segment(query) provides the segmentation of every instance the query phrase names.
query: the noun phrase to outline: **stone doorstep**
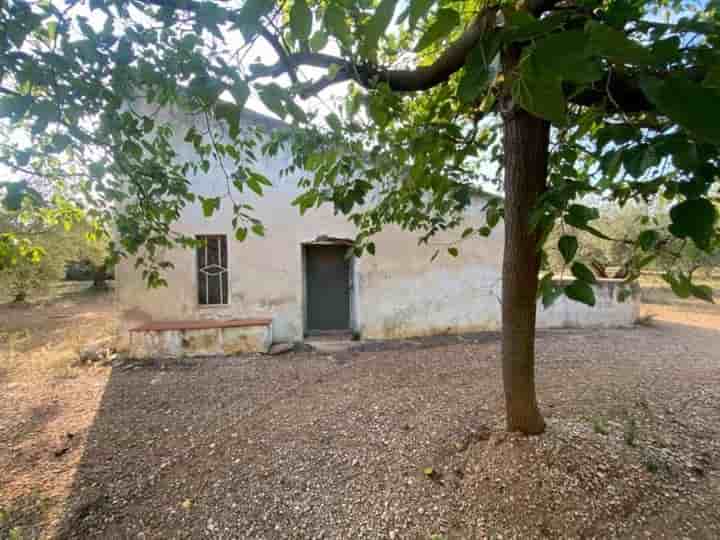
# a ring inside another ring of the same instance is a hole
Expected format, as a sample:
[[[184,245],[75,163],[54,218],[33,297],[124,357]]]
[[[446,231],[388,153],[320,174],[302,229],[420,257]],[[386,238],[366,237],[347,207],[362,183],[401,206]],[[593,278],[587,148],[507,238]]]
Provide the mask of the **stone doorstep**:
[[[359,345],[359,341],[347,340],[316,339],[310,338],[305,338],[305,344],[309,346],[314,350],[320,353],[330,354],[347,351]]]

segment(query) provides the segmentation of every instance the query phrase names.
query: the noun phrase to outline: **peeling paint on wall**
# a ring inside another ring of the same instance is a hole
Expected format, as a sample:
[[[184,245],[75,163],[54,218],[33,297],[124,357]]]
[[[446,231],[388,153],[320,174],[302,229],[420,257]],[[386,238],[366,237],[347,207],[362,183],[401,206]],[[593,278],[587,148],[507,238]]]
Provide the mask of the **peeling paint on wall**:
[[[231,304],[219,307],[198,306],[196,285],[195,256],[191,250],[175,249],[165,257],[175,265],[167,274],[168,288],[148,290],[131,260],[123,260],[117,270],[117,297],[121,316],[128,321],[137,314],[157,320],[269,317],[273,319],[272,332],[274,341],[301,341],[304,333],[304,289],[302,245],[317,238],[351,239],[355,236],[355,227],[327,205],[308,211],[302,218],[291,203],[300,192],[296,184],[301,172],[283,176],[279,172],[290,164],[290,155],[282,154],[262,162],[261,169],[274,182],[261,198],[251,193],[233,193],[236,199],[251,204],[266,230],[264,238],[249,237],[242,243],[235,241],[231,223],[233,215],[231,205],[225,204],[209,219],[204,217],[199,203],[185,208],[175,228],[185,234],[227,234]],[[376,256],[362,256],[354,263],[351,296],[351,323],[354,331],[366,338],[403,337],[500,329],[500,283],[503,243],[501,227],[496,228],[489,238],[462,241],[458,258],[450,257],[444,250],[458,240],[463,228],[483,226],[482,199],[476,199],[458,230],[439,234],[430,246],[417,244],[418,234],[388,227],[375,237]],[[624,305],[614,300],[610,285],[598,293],[598,307],[594,310],[563,298],[549,310],[539,309],[538,326],[597,325],[631,324],[636,316],[635,299]],[[216,167],[193,178],[193,191],[204,196],[220,196],[228,190],[222,171]],[[181,126],[173,143],[182,158],[193,159],[192,146],[181,139],[192,119],[177,112],[165,111]],[[242,335],[231,337],[227,350],[246,347]],[[432,263],[431,258],[438,247],[442,254]],[[209,343],[197,344],[200,350]]]

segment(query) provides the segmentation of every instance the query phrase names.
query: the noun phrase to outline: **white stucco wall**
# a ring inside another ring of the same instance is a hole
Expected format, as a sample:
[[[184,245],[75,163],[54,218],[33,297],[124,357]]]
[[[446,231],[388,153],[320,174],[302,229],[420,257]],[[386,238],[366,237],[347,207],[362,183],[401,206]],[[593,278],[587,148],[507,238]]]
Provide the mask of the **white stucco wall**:
[[[538,303],[537,320],[537,326],[541,328],[564,327],[606,327],[629,326],[633,325],[639,317],[640,300],[638,287],[625,285],[621,279],[600,279],[593,287],[595,294],[596,304],[592,307],[570,300],[566,296],[561,297],[546,310]],[[632,293],[625,299],[627,291]]]
[[[304,286],[302,245],[323,236],[352,239],[355,234],[354,226],[327,206],[308,211],[302,218],[291,202],[300,192],[296,185],[299,174],[281,177],[280,171],[290,164],[289,155],[262,161],[262,172],[274,182],[261,198],[252,193],[232,193],[235,200],[254,205],[254,215],[263,222],[267,233],[262,239],[251,235],[242,243],[235,241],[231,224],[233,206],[226,200],[211,218],[204,218],[199,203],[185,209],[175,229],[191,235],[227,234],[228,242],[230,304],[222,307],[198,306],[195,253],[191,250],[176,249],[163,257],[176,265],[166,273],[168,288],[148,290],[132,260],[123,260],[116,271],[118,304],[124,329],[146,321],[271,317],[273,341],[295,341],[304,338]],[[456,242],[465,227],[483,225],[482,200],[478,198],[467,212],[465,224],[455,231],[437,236],[426,246],[418,246],[418,234],[389,227],[375,237],[376,254],[352,261],[352,328],[366,338],[387,338],[500,329],[501,264],[503,247],[500,226],[489,238],[468,240],[460,243],[460,254],[456,259],[447,254],[447,247]],[[631,300],[623,305],[614,300],[612,288],[602,287],[597,293],[599,305],[593,309],[563,298],[549,310],[538,308],[538,325],[542,327],[561,326],[607,326],[631,324],[637,316],[637,304]],[[205,196],[223,196],[229,188],[220,167],[216,166],[192,179],[194,193]],[[193,148],[182,140],[191,120],[185,114],[163,111],[177,124],[175,146],[183,156],[193,157]],[[434,262],[430,259],[438,248],[441,254]],[[267,122],[261,118],[251,117],[251,121]]]
[[[324,235],[341,238],[355,238],[355,227],[340,215],[334,215],[331,206],[310,210],[303,217],[290,203],[300,192],[296,185],[299,174],[281,177],[279,171],[290,164],[289,155],[262,161],[262,172],[274,182],[261,198],[252,193],[233,193],[234,199],[255,206],[254,215],[263,222],[267,233],[261,238],[251,235],[242,243],[235,241],[231,224],[233,206],[226,200],[211,218],[204,218],[199,203],[185,209],[175,229],[188,234],[227,234],[230,275],[230,304],[222,307],[199,306],[197,301],[195,255],[192,250],[176,249],[163,257],[176,265],[166,276],[168,288],[148,290],[131,260],[123,260],[117,269],[117,298],[125,328],[144,321],[217,318],[272,317],[274,341],[302,340],[304,328],[304,282],[302,264],[302,245]],[[447,255],[447,247],[456,242],[465,226],[480,226],[483,222],[479,198],[467,216],[467,223],[458,230],[436,237],[426,246],[418,246],[419,233],[408,233],[391,226],[375,237],[376,256],[366,255],[354,261],[352,300],[354,330],[369,338],[412,336],[441,332],[456,332],[498,328],[502,237],[498,230],[488,238],[461,242],[459,258]],[[226,193],[227,185],[223,172],[217,167],[192,179],[194,192],[204,196],[221,196]],[[190,122],[186,115],[165,111],[177,123],[175,147],[185,156],[192,157],[192,147],[181,140]],[[431,263],[432,255],[438,248],[441,255]]]

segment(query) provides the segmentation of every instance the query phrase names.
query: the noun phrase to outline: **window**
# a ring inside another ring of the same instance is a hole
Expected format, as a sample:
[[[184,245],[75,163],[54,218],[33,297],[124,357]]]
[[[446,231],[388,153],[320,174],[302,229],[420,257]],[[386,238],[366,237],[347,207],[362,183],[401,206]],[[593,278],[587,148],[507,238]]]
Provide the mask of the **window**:
[[[219,305],[228,304],[228,273],[227,240],[225,235],[206,235],[196,237],[202,243],[197,249],[198,295],[199,305]]]

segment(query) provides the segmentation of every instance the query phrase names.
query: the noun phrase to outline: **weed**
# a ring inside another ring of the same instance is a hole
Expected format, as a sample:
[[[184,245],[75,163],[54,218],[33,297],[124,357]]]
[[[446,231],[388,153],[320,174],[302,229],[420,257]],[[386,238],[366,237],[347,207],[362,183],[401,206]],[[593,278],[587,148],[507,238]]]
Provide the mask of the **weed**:
[[[593,418],[593,428],[594,432],[600,434],[607,435],[609,431],[609,427],[606,419],[602,417],[597,416]]]
[[[653,474],[657,473],[659,471],[660,465],[657,460],[652,457],[648,457],[645,462],[645,464],[647,471]]]
[[[637,440],[638,430],[637,423],[634,418],[631,417],[626,421],[624,429],[624,440],[627,445],[633,447],[637,446]]]

